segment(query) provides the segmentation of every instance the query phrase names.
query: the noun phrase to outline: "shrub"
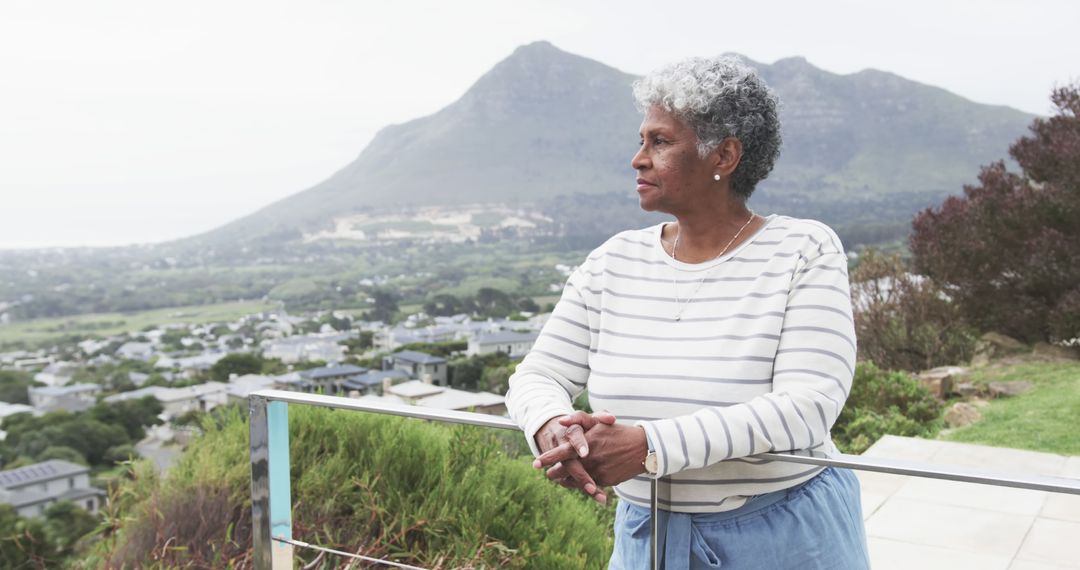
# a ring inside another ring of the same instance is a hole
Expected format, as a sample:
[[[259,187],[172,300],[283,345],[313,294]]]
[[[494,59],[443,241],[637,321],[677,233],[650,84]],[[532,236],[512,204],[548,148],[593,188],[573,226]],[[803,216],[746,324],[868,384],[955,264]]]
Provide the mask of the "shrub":
[[[612,509],[600,508],[581,496],[551,484],[525,460],[506,456],[496,435],[482,430],[376,415],[346,413],[295,406],[290,409],[290,423],[294,533],[307,542],[426,567],[555,568],[604,568],[611,549]],[[167,567],[251,567],[250,475],[246,415],[235,409],[219,423],[204,422],[205,435],[194,441],[164,481],[136,465],[132,480],[118,490],[107,514],[112,528],[96,547],[89,564],[95,567],[135,566],[150,560]],[[315,558],[311,551],[297,550],[297,555],[309,563]]]
[[[923,385],[906,373],[879,369],[873,362],[859,362],[856,368],[852,388],[846,403],[832,431],[834,441],[844,453],[862,453],[881,437],[886,434],[905,436],[926,437],[934,435],[940,428],[942,405]]]
[[[1050,327],[1055,312],[1080,308],[1074,303],[1063,303],[1080,279],[1080,157],[1080,83],[1056,89],[1051,97],[1059,111],[1052,117],[1034,119],[1030,134],[1010,146],[1010,154],[1021,167],[1021,174],[1009,172],[1001,161],[981,169],[978,186],[965,186],[963,197],[949,197],[939,208],[926,210],[914,218],[910,243],[916,269],[943,284],[968,321],[983,331],[997,331],[1025,341],[1052,340],[1055,333]],[[1071,313],[1066,319],[1080,319],[1077,313]]]
[[[965,362],[972,356],[976,336],[971,328],[965,324],[956,306],[932,280],[909,273],[899,256],[889,256],[870,250],[863,255],[852,276],[851,288],[860,360],[872,361],[888,369],[916,371],[943,365]]]

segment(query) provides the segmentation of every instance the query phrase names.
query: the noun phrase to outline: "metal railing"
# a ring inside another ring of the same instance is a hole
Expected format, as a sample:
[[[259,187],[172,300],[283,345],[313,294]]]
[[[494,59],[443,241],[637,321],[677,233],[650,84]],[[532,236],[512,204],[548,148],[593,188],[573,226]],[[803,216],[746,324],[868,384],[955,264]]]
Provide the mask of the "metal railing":
[[[254,565],[257,570],[281,570],[293,568],[293,546],[313,548],[394,567],[412,569],[416,567],[313,546],[292,537],[292,530],[288,416],[288,403],[382,414],[508,430],[521,431],[518,425],[507,418],[483,414],[401,405],[368,402],[363,400],[276,390],[263,390],[251,394],[249,399]],[[1080,480],[1058,477],[1012,474],[974,468],[947,466],[911,461],[840,454],[830,455],[808,452],[758,454],[756,458],[829,467],[838,467],[875,472],[1080,495]],[[658,483],[654,478],[651,493],[651,536],[657,535]],[[657,567],[656,540],[651,540],[652,569]]]

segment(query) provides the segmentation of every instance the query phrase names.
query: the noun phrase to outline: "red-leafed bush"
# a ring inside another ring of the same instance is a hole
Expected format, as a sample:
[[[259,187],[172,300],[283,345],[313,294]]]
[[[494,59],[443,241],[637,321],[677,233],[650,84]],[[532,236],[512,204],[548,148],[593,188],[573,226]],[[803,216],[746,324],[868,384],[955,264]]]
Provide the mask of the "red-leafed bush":
[[[941,283],[969,323],[984,331],[998,331],[1027,341],[1068,339],[1080,335],[1074,324],[1079,320],[1076,314],[1059,314],[1078,310],[1078,303],[1065,298],[1080,285],[1080,83],[1055,90],[1051,97],[1058,110],[1053,117],[1033,121],[1031,133],[1010,146],[1010,154],[1021,167],[1021,174],[1009,172],[1002,161],[983,168],[977,185],[964,187],[964,197],[949,197],[939,208],[926,210],[914,218],[911,242],[915,270]]]

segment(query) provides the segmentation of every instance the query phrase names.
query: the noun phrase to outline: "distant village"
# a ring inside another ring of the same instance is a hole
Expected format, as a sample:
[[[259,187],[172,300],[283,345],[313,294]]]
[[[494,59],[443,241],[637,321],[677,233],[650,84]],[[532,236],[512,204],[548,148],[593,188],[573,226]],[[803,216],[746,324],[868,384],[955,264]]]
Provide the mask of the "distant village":
[[[78,413],[103,404],[115,404],[150,398],[160,404],[159,424],[146,428],[146,437],[133,446],[140,456],[151,458],[164,470],[179,453],[182,445],[197,429],[189,418],[231,403],[245,404],[250,394],[262,389],[279,389],[452,410],[467,410],[500,415],[505,413],[503,389],[488,390],[474,378],[464,390],[460,382],[451,382],[452,362],[479,362],[496,357],[513,364],[530,350],[548,314],[517,313],[513,318],[478,320],[464,314],[439,318],[417,313],[396,325],[361,320],[344,313],[326,312],[297,317],[280,310],[249,315],[232,322],[161,326],[39,350],[0,353],[0,370],[14,370],[33,375],[33,384],[27,387],[28,403],[0,402],[0,421],[5,429],[8,418],[22,413],[37,417],[56,411]],[[11,504],[24,517],[39,516],[57,501],[70,501],[94,513],[101,507],[106,492],[91,485],[91,467],[62,459],[49,460],[0,471],[0,502]],[[216,365],[232,355],[250,355],[281,368],[279,373],[232,373],[226,378],[212,378]],[[127,371],[98,382],[83,381],[88,371],[104,368]],[[9,435],[0,430],[0,442]]]

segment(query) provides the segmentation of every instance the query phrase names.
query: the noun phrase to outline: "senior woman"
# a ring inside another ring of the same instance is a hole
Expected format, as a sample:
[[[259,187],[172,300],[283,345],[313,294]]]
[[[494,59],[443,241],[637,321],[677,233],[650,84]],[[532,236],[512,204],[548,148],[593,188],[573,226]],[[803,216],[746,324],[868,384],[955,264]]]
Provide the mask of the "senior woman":
[[[511,378],[507,402],[510,414],[525,430],[539,467],[548,467],[548,477],[606,502],[602,486],[614,484],[619,499],[610,569],[648,567],[650,478],[661,478],[659,549],[668,570],[687,568],[868,568],[857,481],[850,471],[753,458],[766,451],[834,449],[829,434],[850,389],[856,352],[844,250],[834,232],[819,222],[782,216],[758,216],[745,201],[772,169],[781,143],[776,97],[752,69],[731,58],[694,58],[661,68],[634,84],[634,96],[643,115],[640,148],[632,160],[641,208],[671,214],[677,221],[618,234],[596,249],[569,278],[562,296],[536,344]],[[586,387],[595,416],[573,411],[571,403]]]

